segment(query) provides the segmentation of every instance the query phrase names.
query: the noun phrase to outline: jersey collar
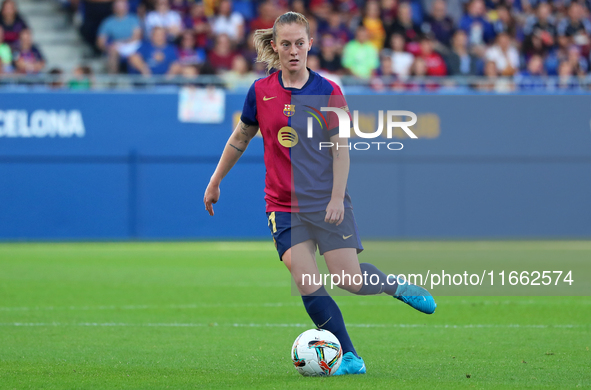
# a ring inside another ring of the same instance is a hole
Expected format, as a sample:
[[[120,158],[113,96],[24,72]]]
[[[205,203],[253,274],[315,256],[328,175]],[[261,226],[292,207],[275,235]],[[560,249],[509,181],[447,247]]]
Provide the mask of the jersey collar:
[[[279,70],[278,75],[278,79],[279,83],[283,89],[294,92],[297,91],[301,91],[303,90],[310,85],[312,81],[315,76],[315,72],[307,68],[309,72],[309,77],[306,83],[300,88],[284,87],[282,79],[282,72],[283,71]]]

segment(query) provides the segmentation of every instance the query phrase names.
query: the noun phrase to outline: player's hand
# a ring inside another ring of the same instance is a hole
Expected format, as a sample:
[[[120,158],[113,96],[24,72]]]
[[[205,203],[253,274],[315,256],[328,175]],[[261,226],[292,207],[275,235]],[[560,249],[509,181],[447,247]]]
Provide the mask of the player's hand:
[[[217,203],[220,196],[220,192],[219,185],[215,185],[210,182],[205,192],[204,199],[205,208],[208,212],[210,216],[214,216],[213,206],[211,205]]]
[[[332,224],[336,224],[336,226],[340,225],[344,219],[344,203],[342,199],[331,199],[326,209],[325,221]]]

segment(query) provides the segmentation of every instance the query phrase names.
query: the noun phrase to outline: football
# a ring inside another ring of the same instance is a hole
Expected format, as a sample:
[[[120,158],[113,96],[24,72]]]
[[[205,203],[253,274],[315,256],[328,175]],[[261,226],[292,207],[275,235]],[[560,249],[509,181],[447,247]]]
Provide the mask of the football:
[[[304,376],[329,376],[334,374],[340,366],[342,358],[342,350],[339,340],[330,331],[319,329],[310,329],[300,334],[296,339],[292,347],[291,356],[294,365],[298,372]]]

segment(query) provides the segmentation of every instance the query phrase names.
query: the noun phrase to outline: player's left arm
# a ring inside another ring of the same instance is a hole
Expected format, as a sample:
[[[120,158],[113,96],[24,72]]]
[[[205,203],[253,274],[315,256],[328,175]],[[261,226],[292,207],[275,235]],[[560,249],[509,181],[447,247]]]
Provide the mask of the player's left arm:
[[[344,219],[345,210],[344,209],[344,200],[350,164],[349,150],[348,145],[348,139],[339,137],[338,133],[329,138],[332,143],[333,169],[333,185],[331,199],[327,207],[325,221],[330,223],[334,223],[338,226]]]

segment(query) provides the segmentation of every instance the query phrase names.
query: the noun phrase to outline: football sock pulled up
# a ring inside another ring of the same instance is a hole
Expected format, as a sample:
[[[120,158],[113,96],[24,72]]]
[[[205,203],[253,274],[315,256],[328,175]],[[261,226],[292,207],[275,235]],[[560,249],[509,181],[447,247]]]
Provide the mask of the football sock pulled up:
[[[360,290],[355,294],[360,295],[374,295],[382,293],[385,293],[394,297],[398,286],[397,281],[390,285],[388,282],[387,275],[372,264],[368,263],[361,263],[360,266],[364,283]]]
[[[343,353],[351,352],[358,357],[348,334],[340,309],[331,296],[330,298],[323,285],[320,289],[309,295],[301,296],[307,312],[314,323],[318,328],[328,330],[336,336],[340,342]]]

